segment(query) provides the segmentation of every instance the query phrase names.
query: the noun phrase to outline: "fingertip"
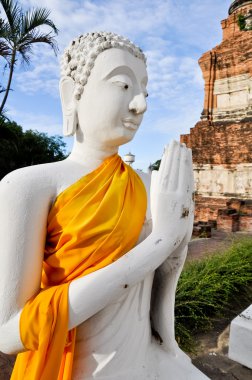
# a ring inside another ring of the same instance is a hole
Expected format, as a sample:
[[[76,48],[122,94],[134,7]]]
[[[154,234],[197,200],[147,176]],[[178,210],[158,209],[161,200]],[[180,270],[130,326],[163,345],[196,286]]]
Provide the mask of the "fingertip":
[[[175,146],[179,144],[178,143],[177,141],[173,139],[173,141],[172,139],[169,145],[170,149],[171,148]]]
[[[192,160],[192,149],[191,148],[187,148],[188,155],[191,160]]]

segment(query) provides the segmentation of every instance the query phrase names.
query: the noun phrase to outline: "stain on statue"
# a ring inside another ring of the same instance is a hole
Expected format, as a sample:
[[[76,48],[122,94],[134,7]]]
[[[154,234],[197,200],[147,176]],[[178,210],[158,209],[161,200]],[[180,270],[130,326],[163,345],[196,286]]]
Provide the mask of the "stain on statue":
[[[64,135],[75,135],[72,152],[66,160],[60,162],[24,168],[10,173],[1,181],[0,190],[1,245],[0,288],[0,350],[7,354],[18,354],[11,379],[33,380],[148,379],[198,380],[207,378],[192,365],[189,357],[179,349],[174,337],[174,305],[176,285],[185,260],[193,224],[193,179],[191,151],[184,145],[173,141],[165,148],[160,168],[151,175],[135,171],[123,162],[118,154],[119,146],[132,140],[140,125],[146,110],[147,84],[146,58],[141,50],[126,38],[107,32],[85,34],[74,40],[65,51],[61,64],[60,93],[63,113]]]

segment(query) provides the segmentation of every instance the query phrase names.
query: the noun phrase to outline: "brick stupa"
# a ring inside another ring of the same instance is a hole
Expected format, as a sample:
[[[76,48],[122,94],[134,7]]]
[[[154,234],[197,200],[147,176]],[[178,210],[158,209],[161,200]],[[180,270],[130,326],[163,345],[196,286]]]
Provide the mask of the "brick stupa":
[[[252,231],[252,29],[252,0],[236,0],[230,5],[228,18],[222,21],[223,37],[221,44],[203,54],[199,61],[205,83],[205,91],[204,108],[199,122],[190,130],[190,134],[181,136],[181,142],[192,148],[196,191],[196,204],[195,221],[200,221],[217,223],[218,230],[231,231]],[[243,29],[239,28],[243,22]],[[241,21],[239,26],[237,20]]]

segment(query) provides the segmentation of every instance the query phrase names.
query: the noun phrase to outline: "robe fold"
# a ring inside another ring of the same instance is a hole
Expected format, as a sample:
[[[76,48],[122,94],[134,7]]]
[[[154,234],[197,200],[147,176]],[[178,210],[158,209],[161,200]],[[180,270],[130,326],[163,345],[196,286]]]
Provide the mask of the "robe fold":
[[[81,178],[75,183],[59,194],[49,213],[40,292],[27,302],[22,312],[20,320],[20,335],[24,346],[28,351],[18,355],[12,375],[11,380],[71,380],[72,366],[74,351],[76,328],[68,332],[68,287],[73,280],[98,270],[112,263],[133,248],[137,241],[143,225],[146,213],[147,199],[144,186],[138,175],[115,154],[104,161],[97,169]]]

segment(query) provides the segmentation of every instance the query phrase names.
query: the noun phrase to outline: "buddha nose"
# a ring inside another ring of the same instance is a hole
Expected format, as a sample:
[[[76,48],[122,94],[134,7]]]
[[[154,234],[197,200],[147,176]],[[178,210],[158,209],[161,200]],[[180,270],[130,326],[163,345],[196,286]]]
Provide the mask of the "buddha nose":
[[[134,113],[137,114],[141,114],[145,112],[147,108],[146,100],[145,96],[142,92],[136,95],[135,95],[131,102],[129,104],[129,110]]]

